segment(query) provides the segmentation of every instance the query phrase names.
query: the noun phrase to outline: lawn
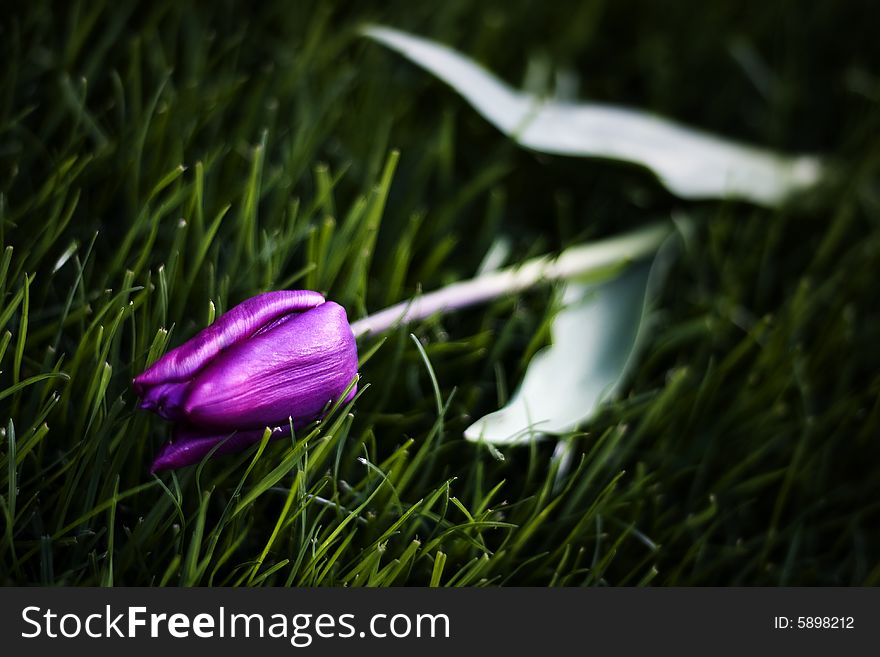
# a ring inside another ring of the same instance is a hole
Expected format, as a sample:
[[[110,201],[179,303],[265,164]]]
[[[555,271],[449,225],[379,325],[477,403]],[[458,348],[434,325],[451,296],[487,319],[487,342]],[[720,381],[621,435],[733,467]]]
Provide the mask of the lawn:
[[[124,3],[27,3],[0,18],[0,581],[18,585],[483,586],[508,585],[875,585],[880,583],[880,169],[880,14],[871,2],[817,3],[406,2]],[[620,397],[564,440],[574,447],[571,467],[559,473],[554,439],[497,448],[463,439],[465,428],[509,399],[536,351],[547,343],[556,306],[553,288],[540,288],[359,340],[360,395],[310,429],[190,468],[150,474],[151,457],[169,435],[169,424],[138,408],[131,378],[239,302],[265,290],[315,289],[345,307],[351,320],[473,275],[499,239],[510,245],[510,263],[671,218],[686,218],[695,227],[665,281],[657,314]],[[721,135],[785,152],[822,154],[830,166],[820,186],[774,209],[731,200],[686,201],[674,196],[646,169],[614,161],[543,155],[520,148],[436,78],[358,32],[365,22],[382,23],[451,45],[517,86],[553,93],[557,83],[577,83],[577,98],[636,106]]]

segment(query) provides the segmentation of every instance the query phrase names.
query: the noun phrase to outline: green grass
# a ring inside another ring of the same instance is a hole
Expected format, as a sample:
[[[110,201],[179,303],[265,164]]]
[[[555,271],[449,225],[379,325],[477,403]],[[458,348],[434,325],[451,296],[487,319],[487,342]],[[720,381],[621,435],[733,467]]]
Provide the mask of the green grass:
[[[867,3],[766,3],[741,9],[696,4],[662,9],[653,3],[487,4],[478,10],[464,0],[435,5],[267,2],[248,13],[243,5],[189,6],[161,1],[130,9],[110,2],[34,3],[0,19],[0,422],[0,583],[60,585],[678,585],[877,584],[880,580],[880,316],[876,306],[880,253],[880,58]],[[351,318],[473,274],[496,239],[509,236],[516,260],[629,228],[674,213],[689,214],[698,227],[669,279],[660,316],[624,396],[571,439],[578,458],[556,489],[552,441],[499,452],[463,441],[462,432],[471,420],[503,403],[545,337],[552,293],[543,289],[361,343],[361,393],[312,431],[156,478],[147,473],[151,456],[168,435],[167,424],[135,407],[130,378],[234,304],[264,290],[303,287],[320,290],[346,307]],[[693,204],[676,201],[645,171],[614,163],[537,156],[516,148],[431,77],[355,33],[364,20],[380,21],[450,43],[515,82],[560,68],[579,72],[583,97],[634,104],[722,133],[778,148],[829,153],[836,173],[820,191],[778,211],[722,202]]]

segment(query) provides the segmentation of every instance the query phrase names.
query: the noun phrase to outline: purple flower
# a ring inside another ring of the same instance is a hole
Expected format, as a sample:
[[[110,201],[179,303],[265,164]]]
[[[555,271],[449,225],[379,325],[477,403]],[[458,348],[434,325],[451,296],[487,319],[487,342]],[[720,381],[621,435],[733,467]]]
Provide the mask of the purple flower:
[[[140,407],[175,423],[173,438],[157,454],[151,471],[177,468],[197,462],[219,443],[218,454],[239,451],[260,440],[267,426],[279,436],[290,434],[290,417],[295,430],[320,417],[329,403],[337,401],[357,375],[358,360],[356,343],[344,309],[313,291],[279,291],[260,294],[237,305],[181,346],[167,353],[133,381],[133,389],[141,399]],[[343,401],[351,400],[357,390],[355,385]]]

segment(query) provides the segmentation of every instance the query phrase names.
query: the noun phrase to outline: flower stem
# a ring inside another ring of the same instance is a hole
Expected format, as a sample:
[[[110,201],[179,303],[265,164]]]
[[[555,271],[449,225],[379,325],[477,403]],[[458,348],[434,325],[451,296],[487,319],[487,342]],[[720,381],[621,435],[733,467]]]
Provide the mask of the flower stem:
[[[542,284],[590,275],[654,254],[674,227],[668,222],[658,222],[623,235],[567,249],[558,256],[541,256],[504,269],[487,272],[472,279],[451,284],[440,289],[391,306],[352,323],[351,327],[356,338],[382,333],[396,326],[424,319],[433,315],[457,310],[492,300],[505,295],[512,295]]]

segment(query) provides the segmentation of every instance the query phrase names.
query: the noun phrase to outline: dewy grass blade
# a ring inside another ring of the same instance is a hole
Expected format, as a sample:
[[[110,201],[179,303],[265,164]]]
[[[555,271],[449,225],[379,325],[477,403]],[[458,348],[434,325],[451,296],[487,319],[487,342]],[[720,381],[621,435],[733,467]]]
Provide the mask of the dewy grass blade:
[[[0,400],[4,399],[27,387],[45,380],[54,379],[69,380],[70,378],[68,374],[61,372],[56,373],[49,373],[36,375],[22,381],[1,391],[0,392]]]
[[[239,236],[239,247],[246,260],[253,259],[256,247],[257,219],[258,207],[261,191],[263,165],[268,137],[268,132],[264,131],[261,137],[261,141],[251,151],[251,170],[247,185],[241,220],[238,222]]]
[[[301,469],[295,476],[273,530],[260,555],[253,566],[248,579],[248,584],[252,583],[277,538],[282,527],[286,521],[297,492],[298,481],[302,474]],[[264,574],[268,576],[272,569]],[[284,564],[288,563],[285,559]]]
[[[114,550],[116,525],[116,513],[118,501],[119,477],[117,474],[114,483],[113,494],[109,510],[108,531],[108,545],[107,552],[105,557],[104,574],[102,578],[102,586],[106,587],[110,587],[114,586]]]
[[[441,581],[447,558],[446,554],[443,552],[438,550],[434,556],[434,561],[429,586],[433,588],[441,586]]]
[[[0,259],[0,299],[5,298],[7,273],[8,273],[14,249],[12,246],[6,246],[3,251],[3,255]]]
[[[17,507],[18,483],[17,458],[16,454],[17,444],[14,424],[12,419],[9,419],[6,429],[6,456],[8,463],[6,509],[13,525]]]
[[[3,358],[10,343],[12,338],[12,332],[7,330],[0,339],[0,363],[2,363]]]
[[[414,334],[410,334],[410,338],[416,347],[428,372],[432,386],[436,405],[438,418],[441,418],[443,413],[443,401],[441,396],[439,384],[436,375],[425,350],[418,338]]]
[[[21,304],[25,294],[25,286],[23,285],[13,297],[5,306],[2,313],[0,313],[0,329],[4,328],[9,321],[20,304]],[[31,275],[27,280],[28,285],[33,282],[35,275]]]
[[[193,530],[181,570],[180,582],[184,586],[193,586],[198,584],[201,576],[200,570],[198,566],[198,560],[200,551],[202,547],[202,538],[205,526],[209,500],[211,495],[210,491],[206,491],[202,493],[200,504],[197,512]]]

